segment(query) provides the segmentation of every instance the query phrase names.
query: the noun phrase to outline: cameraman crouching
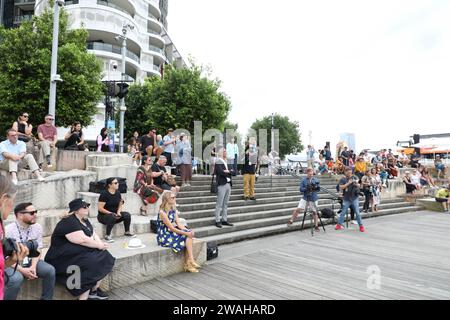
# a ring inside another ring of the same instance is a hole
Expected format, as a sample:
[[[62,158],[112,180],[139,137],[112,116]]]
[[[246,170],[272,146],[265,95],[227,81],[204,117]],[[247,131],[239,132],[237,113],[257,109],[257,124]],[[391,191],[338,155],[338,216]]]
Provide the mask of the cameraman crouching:
[[[358,182],[358,178],[352,176],[352,169],[346,166],[345,172],[345,176],[339,182],[339,187],[342,192],[343,190],[343,205],[342,210],[340,214],[338,223],[335,228],[335,230],[340,230],[344,228],[343,225],[346,214],[349,208],[353,208],[359,227],[360,232],[364,232],[365,230],[363,226],[360,214],[359,207],[359,199],[360,187]]]
[[[300,190],[303,194],[303,199],[301,199],[297,208],[293,212],[291,219],[289,219],[288,224],[289,225],[293,224],[294,220],[302,210],[308,211],[307,205],[311,207],[314,221],[314,225],[315,231],[319,231],[318,222],[318,193],[320,190],[320,183],[314,176],[314,169],[309,167],[306,171],[307,176],[302,181],[300,185]]]
[[[19,264],[15,272],[13,266],[5,270],[6,279],[4,297],[5,300],[16,300],[24,279],[30,280],[34,280],[39,278],[43,279],[43,288],[41,298],[43,300],[52,300],[55,283],[55,270],[53,266],[39,259],[41,254],[35,250],[30,250],[30,255],[24,259],[21,265]],[[31,203],[20,203],[14,209],[14,213],[16,218],[15,222],[10,224],[5,227],[5,231],[6,237],[14,239],[18,243],[25,243],[31,240],[35,240],[34,242],[38,247],[34,249],[42,249],[43,245],[42,240],[43,233],[41,225],[36,223],[37,215],[37,211]]]

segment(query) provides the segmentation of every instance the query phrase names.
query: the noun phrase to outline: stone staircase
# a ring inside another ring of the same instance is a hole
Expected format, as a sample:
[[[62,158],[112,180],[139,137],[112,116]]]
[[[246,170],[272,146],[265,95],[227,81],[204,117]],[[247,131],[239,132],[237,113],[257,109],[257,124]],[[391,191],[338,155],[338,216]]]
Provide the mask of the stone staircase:
[[[214,242],[218,244],[223,244],[300,229],[302,214],[294,224],[288,227],[286,223],[291,216],[293,209],[296,208],[301,197],[299,191],[300,177],[287,176],[259,177],[255,188],[257,201],[243,200],[243,178],[239,176],[233,179],[233,185],[228,210],[228,220],[235,225],[231,227],[216,228],[214,224],[214,213],[216,197],[209,192],[211,178],[207,176],[194,176],[191,187],[184,188],[177,198],[177,203],[179,204],[180,216],[186,219],[189,227],[194,229],[197,237],[207,242]],[[387,197],[381,203],[378,213],[362,213],[362,218],[416,211],[422,207],[405,201],[401,198]],[[332,208],[332,196],[324,192],[320,192],[319,209]],[[333,177],[319,177],[322,187],[334,192],[337,182]],[[335,212],[341,207],[335,202],[334,206]],[[305,222],[305,226],[309,227],[310,221],[308,217]],[[324,224],[331,223],[331,219],[324,220]],[[361,197],[360,204],[362,210],[363,197]]]

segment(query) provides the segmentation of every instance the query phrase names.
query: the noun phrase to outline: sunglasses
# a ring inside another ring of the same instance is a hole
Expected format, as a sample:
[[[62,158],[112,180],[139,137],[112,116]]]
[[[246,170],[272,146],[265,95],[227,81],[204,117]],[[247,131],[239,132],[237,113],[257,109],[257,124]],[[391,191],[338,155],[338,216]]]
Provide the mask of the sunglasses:
[[[81,207],[85,209],[86,209],[90,207],[90,204],[85,204]]]
[[[33,215],[37,214],[38,211],[36,210],[32,211],[22,211],[19,213],[24,214],[30,214],[31,216],[35,216]]]
[[[30,116],[28,115],[22,115],[22,117],[28,118]]]
[[[53,121],[55,119],[51,118],[46,118],[46,120]]]
[[[174,196],[169,197],[172,199],[176,199],[176,197]]]

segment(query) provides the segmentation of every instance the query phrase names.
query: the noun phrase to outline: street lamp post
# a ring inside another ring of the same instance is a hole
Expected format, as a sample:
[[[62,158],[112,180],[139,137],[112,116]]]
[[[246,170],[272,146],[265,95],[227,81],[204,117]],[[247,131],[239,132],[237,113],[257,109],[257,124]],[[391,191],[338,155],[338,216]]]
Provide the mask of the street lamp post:
[[[122,35],[116,37],[116,40],[122,40],[122,63],[121,84],[122,88],[124,88],[126,69],[126,52],[127,48],[126,47],[127,35],[128,29],[133,30],[135,27],[126,22],[124,22],[122,31]],[[125,101],[124,95],[120,100],[120,122],[119,127],[120,125],[119,132],[120,136],[119,137],[119,151],[120,153],[124,152],[124,115],[126,110]]]
[[[56,86],[58,81],[63,81],[57,71],[58,44],[59,30],[59,15],[60,7],[64,5],[65,0],[56,0],[54,4],[53,34],[52,45],[51,67],[50,82],[49,106],[48,113],[52,115],[56,120],[55,104],[56,106]]]

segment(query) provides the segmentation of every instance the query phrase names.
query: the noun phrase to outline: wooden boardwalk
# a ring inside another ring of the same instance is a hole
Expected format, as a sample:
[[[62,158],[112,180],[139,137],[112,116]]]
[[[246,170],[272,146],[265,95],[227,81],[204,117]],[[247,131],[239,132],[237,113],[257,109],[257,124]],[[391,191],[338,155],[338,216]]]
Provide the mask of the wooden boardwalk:
[[[349,230],[338,232],[327,226],[327,231],[311,237],[309,230],[238,243],[220,247],[220,258],[207,263],[198,274],[178,274],[169,278],[155,279],[144,284],[115,290],[111,293],[111,299],[136,299],[140,300],[157,299],[169,300],[198,299],[269,300],[290,299],[450,299],[450,214],[423,211],[396,215],[364,220],[367,232],[362,234],[352,225]],[[370,277],[372,270],[380,270],[380,277]]]

